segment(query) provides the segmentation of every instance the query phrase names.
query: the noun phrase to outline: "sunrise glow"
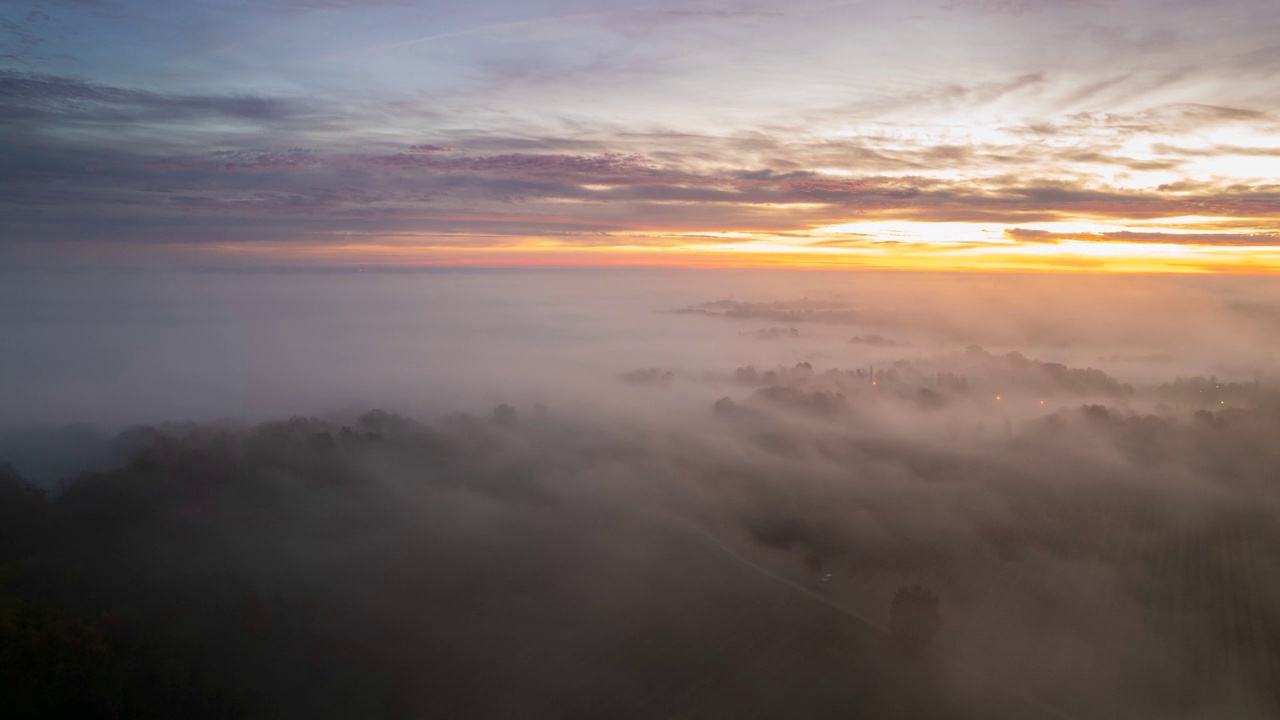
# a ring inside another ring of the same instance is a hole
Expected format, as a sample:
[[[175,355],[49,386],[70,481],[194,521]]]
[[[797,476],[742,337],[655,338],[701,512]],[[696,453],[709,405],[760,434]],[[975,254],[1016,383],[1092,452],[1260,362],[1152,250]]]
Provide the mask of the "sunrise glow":
[[[461,9],[446,18],[423,13],[411,3],[281,3],[232,13],[215,2],[183,10],[148,9],[153,30],[132,55],[109,50],[134,30],[129,14],[59,3],[30,14],[11,4],[0,9],[12,42],[32,50],[0,60],[9,134],[22,147],[6,175],[5,251],[15,262],[231,265],[244,263],[367,264],[606,264],[1270,273],[1280,269],[1280,132],[1267,55],[1274,42],[1272,14],[1187,5],[1174,13],[1123,2],[1100,14],[1086,4],[1023,2],[800,4],[668,8],[663,2],[618,6],[601,0],[565,13],[550,6]]]

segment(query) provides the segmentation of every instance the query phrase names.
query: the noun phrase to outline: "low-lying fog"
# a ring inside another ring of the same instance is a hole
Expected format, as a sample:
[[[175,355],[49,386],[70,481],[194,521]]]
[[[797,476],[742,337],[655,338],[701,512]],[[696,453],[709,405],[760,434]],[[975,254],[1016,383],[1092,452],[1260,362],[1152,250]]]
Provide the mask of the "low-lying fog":
[[[102,669],[116,649],[75,670],[138,712],[236,712],[259,716],[690,717],[1056,717],[1266,718],[1280,711],[1280,427],[1280,286],[1258,278],[618,270],[454,271],[431,272],[88,274],[6,277],[0,291],[0,457],[10,461],[9,535],[0,534],[0,599],[59,610],[18,616],[35,633],[64,615],[121,643],[121,667],[186,667],[181,693],[157,676]],[[921,616],[892,610],[895,595],[916,585],[936,599],[941,629],[905,630]],[[27,692],[61,687],[17,662]]]
[[[1276,375],[1280,362],[1273,339],[1280,330],[1280,287],[1263,278],[1103,277],[1032,275],[620,270],[442,271],[408,273],[362,272],[319,274],[78,273],[4,276],[0,291],[0,427],[90,422],[114,428],[131,423],[216,418],[260,419],[376,405],[433,413],[500,401],[557,404],[572,400],[608,407],[629,401],[612,379],[636,368],[668,368],[683,379],[678,394],[724,391],[691,381],[749,365],[761,370],[808,361],[817,369],[853,369],[905,359],[934,361],[975,344],[996,355],[1016,351],[1032,359],[1100,370],[1136,387],[1198,375],[1245,382]]]

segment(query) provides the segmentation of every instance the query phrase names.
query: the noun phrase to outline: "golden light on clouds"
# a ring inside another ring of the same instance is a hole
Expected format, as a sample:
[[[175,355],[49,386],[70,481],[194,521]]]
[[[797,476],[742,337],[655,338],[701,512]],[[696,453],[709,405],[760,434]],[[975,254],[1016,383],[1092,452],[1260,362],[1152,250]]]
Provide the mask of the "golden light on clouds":
[[[199,262],[345,263],[569,262],[1133,271],[1275,272],[1280,228],[1280,107],[1275,100],[1273,7],[1260,8],[1257,18],[1201,3],[1122,3],[1101,14],[1090,3],[1012,2],[911,3],[788,3],[767,15],[627,10],[519,22],[522,42],[494,42],[500,33],[422,28],[422,42],[405,42],[404,18],[384,16],[406,3],[343,3],[325,21],[384,31],[386,37],[339,52],[324,41],[257,48],[278,58],[206,68],[211,75],[181,79],[160,70],[188,62],[166,45],[142,65],[108,51],[121,65],[73,61],[77,46],[0,71],[12,108],[3,121],[22,151],[1,183],[11,204],[0,245],[18,259],[88,257],[93,245],[117,247],[150,259],[158,249]],[[123,20],[97,19],[116,28],[93,37],[126,37],[138,29]],[[618,32],[636,20],[636,12],[662,32]],[[264,10],[258,20],[270,27],[285,16]],[[446,40],[452,50],[427,59]]]
[[[1271,274],[1280,269],[1280,245],[1247,247],[1191,244],[1064,241],[1053,243],[994,243],[926,242],[837,246],[798,242],[787,239],[758,238],[736,242],[617,246],[585,248],[573,244],[538,242],[526,244],[516,242],[486,247],[463,244],[422,246],[411,243],[366,242],[345,244],[225,246],[220,252],[259,261],[363,265],[533,265],[545,266],[614,265],[705,267],[869,268],[906,270],[1106,272],[1131,273],[1236,273]]]

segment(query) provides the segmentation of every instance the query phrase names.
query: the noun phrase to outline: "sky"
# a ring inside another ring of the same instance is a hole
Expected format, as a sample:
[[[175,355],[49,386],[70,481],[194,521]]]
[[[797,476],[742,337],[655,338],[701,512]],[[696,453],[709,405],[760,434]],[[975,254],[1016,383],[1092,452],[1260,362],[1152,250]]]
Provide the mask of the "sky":
[[[0,263],[12,267],[407,265],[584,265],[759,266],[1271,273],[1280,265],[1280,21],[1274,0],[1045,0],[753,1],[481,0],[465,3],[412,0],[29,0],[0,0]]]
[[[708,692],[745,686],[807,718],[838,710],[803,664],[777,665],[740,641],[762,627],[832,675],[836,692],[876,696],[808,603],[774,615],[750,609],[770,596],[716,580],[734,571],[872,622],[865,648],[879,669],[894,591],[922,582],[944,601],[938,658],[1016,688],[1062,717],[1280,718],[1279,450],[1280,408],[1280,162],[1280,0],[0,0],[0,489],[18,487],[4,464],[72,500],[33,533],[42,543],[67,521],[76,536],[4,567],[36,568],[31,598],[60,587],[93,624],[137,594],[147,638],[220,636],[238,615],[190,616],[233,582],[304,609],[336,632],[274,649],[354,648],[359,666],[386,669],[401,717],[555,716],[593,696],[643,709],[664,677]],[[242,661],[203,657],[187,676],[203,688],[199,667],[262,668],[260,636]],[[310,687],[365,686],[364,675],[323,675],[282,662]],[[276,709],[328,699],[287,686]],[[736,622],[717,636],[689,607]],[[631,654],[663,670],[612,673]],[[667,524],[696,543],[670,543],[655,532]],[[473,705],[434,713],[455,691]],[[901,675],[913,684],[935,672],[924,664]],[[371,407],[420,419],[420,426],[372,413]]]

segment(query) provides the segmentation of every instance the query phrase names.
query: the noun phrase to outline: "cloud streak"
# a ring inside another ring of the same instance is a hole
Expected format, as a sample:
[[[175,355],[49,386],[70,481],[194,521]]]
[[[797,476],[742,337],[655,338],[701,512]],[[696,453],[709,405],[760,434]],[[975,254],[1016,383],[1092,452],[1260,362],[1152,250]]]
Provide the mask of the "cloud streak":
[[[59,38],[39,35],[41,27],[129,35],[102,7],[46,6],[56,23],[21,25],[25,46],[41,52],[0,68],[0,122],[7,130],[0,176],[9,206],[3,251],[67,242],[164,242],[216,254],[228,245],[262,242],[326,245],[330,230],[396,243],[441,233],[491,246],[493,237],[598,249],[602,232],[626,246],[776,248],[843,254],[865,235],[880,247],[1026,239],[1026,232],[1059,232],[1036,224],[1067,223],[1094,228],[1057,234],[1074,242],[1223,247],[1270,246],[1280,205],[1276,106],[1215,81],[1227,69],[1161,59],[1123,73],[1083,58],[1050,62],[999,51],[968,69],[950,60],[991,33],[1015,31],[1009,51],[1043,40],[1034,18],[1049,13],[1070,28],[1103,25],[1098,57],[1127,58],[1138,19],[1163,22],[1145,2],[1111,7],[1105,17],[1086,7],[1030,3],[960,4],[939,14],[924,5],[868,4],[858,25],[842,10],[806,2],[777,15],[766,8],[645,4],[624,11],[604,1],[568,7],[550,0],[515,15],[499,4],[424,20],[437,7],[421,3],[286,3],[244,16],[210,2],[187,16],[159,13],[157,23],[199,36],[201,50],[222,46],[228,71],[219,75],[167,45],[140,43],[149,64],[87,66],[93,42],[55,61]],[[373,54],[312,42],[336,22],[358,24]],[[276,32],[273,44],[250,46],[236,39],[249,16]],[[1239,21],[1219,18],[1216,33],[1235,33],[1242,48],[1263,37]],[[836,52],[825,24],[848,29],[856,50]],[[422,38],[450,39],[449,53],[402,37],[423,28]],[[913,223],[914,231],[875,236],[876,223]],[[877,52],[888,72],[869,76],[862,63]],[[940,33],[942,16],[974,33]],[[764,49],[749,58],[732,49],[747,41]],[[402,69],[415,62],[438,70],[414,75]],[[1195,7],[1177,7],[1176,18],[1200,17]],[[1070,50],[1046,40],[1048,56]],[[1163,227],[1181,217],[1177,238]],[[298,20],[282,26],[282,8]]]

